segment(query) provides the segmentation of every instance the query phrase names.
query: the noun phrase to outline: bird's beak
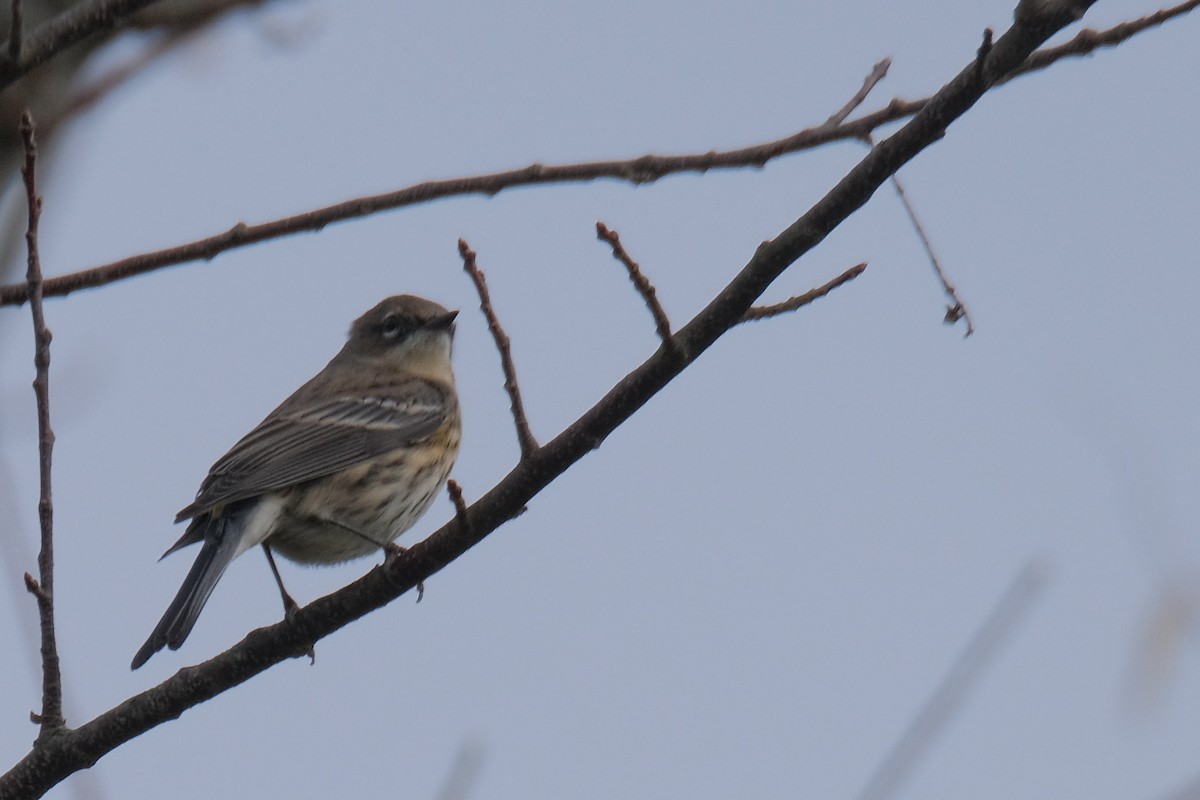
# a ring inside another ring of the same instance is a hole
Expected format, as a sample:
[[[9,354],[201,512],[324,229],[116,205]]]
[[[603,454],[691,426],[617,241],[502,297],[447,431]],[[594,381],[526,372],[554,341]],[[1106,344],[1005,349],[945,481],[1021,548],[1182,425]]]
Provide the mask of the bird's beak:
[[[455,309],[442,315],[432,318],[425,326],[435,330],[442,330],[449,329],[452,325],[459,312]]]

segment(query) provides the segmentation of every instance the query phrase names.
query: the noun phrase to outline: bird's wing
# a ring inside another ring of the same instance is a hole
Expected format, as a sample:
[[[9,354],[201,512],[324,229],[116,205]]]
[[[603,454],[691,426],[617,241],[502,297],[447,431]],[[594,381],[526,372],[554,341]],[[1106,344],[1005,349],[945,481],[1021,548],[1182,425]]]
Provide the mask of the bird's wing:
[[[342,397],[300,405],[285,403],[249,433],[212,467],[193,503],[178,513],[177,522],[226,504],[328,475],[395,449],[410,446],[431,435],[447,417],[451,403],[445,390],[425,381],[413,380],[401,387],[384,392]]]

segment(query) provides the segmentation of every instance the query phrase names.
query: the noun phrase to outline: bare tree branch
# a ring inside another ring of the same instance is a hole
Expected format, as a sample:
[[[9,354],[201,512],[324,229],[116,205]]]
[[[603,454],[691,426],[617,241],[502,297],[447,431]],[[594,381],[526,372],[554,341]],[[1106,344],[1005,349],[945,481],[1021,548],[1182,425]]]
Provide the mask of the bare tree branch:
[[[189,243],[137,255],[48,279],[44,286],[44,296],[55,297],[108,284],[163,268],[201,260],[208,261],[227,251],[296,233],[320,231],[328,225],[403,207],[456,196],[479,194],[493,196],[504,190],[526,186],[611,179],[638,184],[651,183],[669,175],[723,169],[760,168],[776,158],[841,140],[861,140],[881,126],[913,115],[922,110],[931,98],[909,101],[896,98],[882,109],[831,127],[824,123],[781,139],[734,150],[671,156],[647,155],[628,160],[552,165],[532,164],[523,168],[469,177],[425,182],[384,194],[361,197],[284,218],[257,224],[238,223],[227,230]],[[1188,13],[1200,4],[1200,0],[1191,0],[1152,15],[1039,52],[1015,73],[997,79],[1003,83],[1015,76],[1044,68],[1062,58],[1090,53],[1099,48],[1112,46],[1169,19]],[[24,283],[0,287],[0,306],[21,304],[25,299]]]
[[[631,281],[646,305],[655,323],[656,329],[663,346],[669,351],[677,355],[679,354],[678,348],[672,337],[670,323],[665,311],[657,297],[656,289],[629,254],[622,244],[618,233],[608,228],[601,220],[596,225],[597,237],[610,245],[614,258],[623,264],[627,271]]]
[[[26,587],[36,596],[40,617],[43,678],[42,711],[31,716],[41,727],[38,741],[45,740],[64,728],[61,675],[56,640],[53,597],[54,585],[53,513],[51,476],[54,435],[50,422],[48,373],[49,369],[51,333],[45,324],[42,303],[42,277],[38,244],[38,227],[41,205],[36,186],[36,170],[37,150],[32,116],[27,110],[23,115],[20,127],[25,149],[25,159],[22,170],[28,205],[28,226],[26,236],[28,255],[27,286],[35,339],[35,361],[36,375],[33,385],[37,401],[40,478],[39,518],[41,533],[41,545],[38,557],[39,578],[36,582],[29,574],[25,576]]]
[[[481,308],[500,355],[505,380],[504,387],[510,398],[512,412],[522,460],[528,459],[538,448],[538,443],[532,433],[524,408],[511,351],[511,342],[500,323],[491,301],[484,273],[476,266],[476,254],[463,239],[458,242],[459,251],[464,263],[464,269],[472,279],[481,300]]]
[[[741,322],[746,322],[766,319],[786,313],[795,311],[825,296],[836,289],[861,275],[867,267],[867,263],[863,262],[849,269],[828,282],[803,294],[794,296],[782,302],[770,305],[750,307],[743,316]]]
[[[1034,49],[1090,5],[1090,1],[1023,3],[1012,27],[994,43],[981,64],[971,63],[939,91],[911,121],[873,149],[820,200],[776,238],[764,244],[721,292],[674,336],[683,354],[675,358],[661,348],[626,376],[597,403],[552,440],[521,459],[503,479],[468,508],[469,527],[455,519],[393,561],[377,567],[357,581],[300,609],[290,620],[250,632],[240,643],[204,664],[183,669],[159,685],[129,699],[78,728],[47,738],[0,779],[0,796],[39,797],[73,772],[87,767],[118,746],[288,658],[305,655],[310,644],[391,601],[454,561],[523,508],[528,501],[604,440],[744,316],[751,305],[774,280],[867,201],[893,173],[935,141],[993,85],[1020,65]]]

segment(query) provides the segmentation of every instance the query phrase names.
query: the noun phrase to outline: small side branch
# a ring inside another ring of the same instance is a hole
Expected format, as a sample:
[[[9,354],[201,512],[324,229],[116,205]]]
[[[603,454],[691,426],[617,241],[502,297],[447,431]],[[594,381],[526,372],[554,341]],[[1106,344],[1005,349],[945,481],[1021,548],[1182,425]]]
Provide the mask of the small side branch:
[[[465,531],[470,529],[467,505],[465,501],[461,487],[455,480],[451,479],[446,484],[447,492],[455,510],[455,517],[460,527]]]
[[[861,275],[866,270],[867,262],[862,262],[826,283],[803,294],[794,296],[782,302],[765,306],[753,306],[746,312],[741,321],[746,322],[766,319],[786,313],[792,312],[825,296],[836,289]]]
[[[858,92],[837,112],[826,121],[823,127],[835,128],[841,125],[851,113],[863,103],[874,88],[887,74],[892,62],[890,58],[885,58],[875,64],[871,73],[867,76]]]
[[[933,247],[931,240],[907,194],[897,174],[893,174],[890,179],[923,246],[932,267],[949,301],[943,321],[948,325],[952,325],[963,319],[966,324],[965,338],[973,334],[975,329],[973,320],[965,304],[959,295],[956,288],[949,279]]]
[[[38,225],[42,203],[36,188],[36,170],[37,150],[32,117],[27,109],[23,115],[20,127],[25,149],[25,159],[22,170],[27,199],[29,220],[26,237],[28,255],[27,294],[32,314],[35,342],[35,364],[36,374],[33,386],[36,395],[39,437],[40,488],[39,511],[41,546],[38,558],[39,580],[35,582],[27,576],[26,586],[37,598],[41,630],[41,650],[43,670],[43,697],[41,714],[34,717],[41,727],[39,738],[44,738],[66,727],[62,712],[62,695],[61,674],[56,642],[53,599],[53,516],[51,473],[54,436],[50,423],[48,379],[51,333],[45,324],[42,299],[42,276],[38,246]]]
[[[480,298],[481,308],[500,355],[505,381],[504,386],[510,398],[512,412],[522,460],[526,460],[540,447],[531,431],[524,409],[511,352],[510,340],[501,325],[492,305],[484,273],[476,266],[476,254],[464,239],[458,241],[459,252],[464,264],[464,268],[474,283]]]
[[[634,286],[643,299],[654,320],[658,335],[665,349],[676,356],[681,355],[680,347],[673,337],[668,317],[657,297],[656,289],[641,271],[639,266],[624,248],[617,232],[608,228],[601,220],[596,225],[597,237],[610,245],[614,258],[624,265]]]

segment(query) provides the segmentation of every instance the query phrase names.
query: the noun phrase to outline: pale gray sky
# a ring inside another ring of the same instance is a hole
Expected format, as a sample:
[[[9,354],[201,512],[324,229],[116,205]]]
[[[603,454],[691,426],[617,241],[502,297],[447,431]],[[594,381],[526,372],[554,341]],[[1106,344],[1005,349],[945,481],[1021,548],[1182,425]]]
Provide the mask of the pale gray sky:
[[[769,291],[780,300],[867,260],[864,277],[799,314],[735,331],[512,522],[430,582],[420,607],[407,597],[317,645],[317,663],[289,662],[125,746],[51,794],[94,779],[109,797],[336,797],[354,794],[433,798],[464,742],[484,755],[473,798],[854,797],[1023,565],[1040,558],[1051,582],[898,797],[1154,799],[1200,774],[1200,649],[1186,632],[1151,693],[1131,692],[1131,673],[1169,577],[1196,584],[1200,389],[1194,313],[1200,282],[1197,17],[1193,15],[1091,58],[1064,63],[996,90],[901,174],[979,328],[971,340],[942,325],[943,297],[894,194],[885,190]],[[47,303],[53,348],[59,632],[69,723],[80,723],[280,617],[266,562],[251,552],[225,575],[187,644],[131,674],[127,664],[177,589],[193,554],[155,560],[180,533],[171,523],[215,459],[338,350],[350,321],[385,295],[412,291],[461,310],[456,358],[467,428],[456,477],[472,500],[505,474],[517,455],[496,355],[455,249],[460,235],[474,246],[510,335],[534,432],[546,441],[657,347],[652,321],[592,226],[606,220],[644,267],[675,323],[685,322],[755,251],[823,194],[864,152],[842,143],[777,161],[758,171],[674,177],[644,188],[602,182],[456,199],[344,224]],[[811,3],[313,3],[236,16],[122,90],[77,126],[43,192],[42,259],[50,275],[414,182],[526,165],[723,148],[769,140],[823,120],[846,101],[880,57],[895,61],[865,109],[934,92],[973,56],[984,27],[1006,28],[1012,1]],[[36,543],[36,464],[30,325],[26,312],[0,308],[0,493],[7,535]],[[4,594],[0,764],[27,753],[40,691],[31,599]],[[282,566],[291,592],[304,603],[366,572],[369,559],[333,569]],[[1085,22],[1098,28],[1155,10],[1154,2],[1098,2]],[[423,537],[452,514],[444,497],[406,539]]]

